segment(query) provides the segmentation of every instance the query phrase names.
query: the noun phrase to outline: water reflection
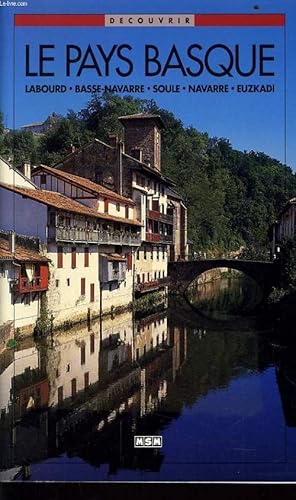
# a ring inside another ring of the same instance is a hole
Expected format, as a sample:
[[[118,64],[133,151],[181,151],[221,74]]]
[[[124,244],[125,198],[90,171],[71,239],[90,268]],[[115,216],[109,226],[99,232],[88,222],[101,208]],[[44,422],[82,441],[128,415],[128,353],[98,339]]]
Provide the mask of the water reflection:
[[[248,313],[254,309],[260,302],[262,298],[262,292],[254,280],[240,273],[235,273],[228,277],[202,283],[194,281],[189,288],[188,293],[189,300],[196,309],[207,316],[214,319],[233,319],[242,314]]]
[[[208,325],[205,319],[175,304],[169,311],[155,314],[134,323],[129,313],[108,320],[57,333],[52,341],[46,339],[35,344],[30,338],[19,345],[16,351],[7,351],[1,354],[0,394],[1,412],[0,436],[1,444],[1,470],[5,469],[12,479],[19,467],[17,479],[50,480],[190,479],[195,480],[257,479],[260,470],[267,478],[276,467],[283,480],[286,476],[280,465],[285,455],[285,429],[296,422],[294,409],[295,391],[288,390],[283,379],[283,373],[291,379],[294,365],[292,350],[289,356],[274,351],[269,341],[270,332],[258,330],[255,324],[244,329]],[[164,449],[133,449],[134,435],[159,435],[163,435]],[[241,475],[236,477],[238,468]]]

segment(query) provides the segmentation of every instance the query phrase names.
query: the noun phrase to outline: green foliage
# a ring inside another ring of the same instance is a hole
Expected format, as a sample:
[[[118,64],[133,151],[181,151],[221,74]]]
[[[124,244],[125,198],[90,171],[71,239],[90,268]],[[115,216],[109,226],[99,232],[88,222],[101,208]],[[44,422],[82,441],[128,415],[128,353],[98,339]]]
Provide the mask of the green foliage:
[[[16,340],[14,339],[9,339],[6,345],[6,348],[9,349],[14,349],[16,348],[18,344]]]
[[[273,287],[271,292],[267,300],[267,303],[270,304],[275,304],[281,302],[281,301],[288,293],[288,291],[282,288],[279,288]]]
[[[20,166],[24,162],[30,162],[34,165],[38,159],[37,156],[37,147],[38,141],[37,137],[32,134],[32,132],[26,131],[11,131],[3,135],[1,142],[1,153],[3,156],[12,158],[12,161],[15,166]]]
[[[164,307],[164,298],[158,293],[160,292],[155,292],[143,296],[139,298],[134,301],[134,307],[135,313],[139,315],[143,314],[147,314],[151,313],[156,312],[163,309]]]
[[[44,293],[41,298],[40,313],[40,315],[36,322],[36,324],[34,330],[34,335],[38,337],[41,337],[46,335],[50,332],[51,326],[51,322],[48,309],[46,297]]]
[[[280,254],[280,260],[282,272],[282,281],[285,289],[289,289],[291,291],[296,291],[296,237],[286,240],[282,246]]]

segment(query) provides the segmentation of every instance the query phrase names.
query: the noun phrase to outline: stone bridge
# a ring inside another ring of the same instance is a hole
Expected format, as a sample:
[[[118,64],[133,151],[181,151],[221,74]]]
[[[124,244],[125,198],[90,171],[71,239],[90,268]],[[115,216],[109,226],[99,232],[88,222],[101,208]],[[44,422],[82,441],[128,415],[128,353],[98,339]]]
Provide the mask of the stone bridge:
[[[168,273],[170,280],[170,289],[180,293],[184,293],[192,281],[206,271],[217,268],[225,268],[234,269],[242,272],[246,275],[250,277],[259,285],[263,292],[264,296],[268,295],[272,287],[279,284],[280,276],[280,269],[279,264],[269,261],[257,261],[234,259],[213,259],[209,260],[204,260],[184,261],[170,262],[168,268]]]

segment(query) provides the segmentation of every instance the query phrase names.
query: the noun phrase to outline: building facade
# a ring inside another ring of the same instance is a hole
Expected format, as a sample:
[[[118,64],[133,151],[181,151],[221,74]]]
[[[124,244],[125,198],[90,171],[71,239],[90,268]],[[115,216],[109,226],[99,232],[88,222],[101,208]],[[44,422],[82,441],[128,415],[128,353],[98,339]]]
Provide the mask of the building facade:
[[[86,177],[134,201],[137,219],[141,222],[141,238],[142,242],[135,263],[136,282],[135,287],[138,295],[152,291],[166,289],[167,268],[168,258],[180,257],[185,258],[187,253],[187,214],[185,206],[175,194],[175,203],[168,198],[173,194],[168,192],[175,184],[161,172],[161,132],[165,126],[159,115],[139,114],[119,117],[124,130],[124,143],[120,142],[117,136],[110,137],[110,145],[97,139],[85,146],[71,153],[55,165],[56,169],[73,174]],[[181,215],[181,205],[183,211]]]
[[[281,246],[285,240],[295,237],[296,221],[296,198],[292,198],[287,202],[285,206],[279,214],[276,222],[272,226],[272,252],[273,258],[277,258],[280,252]]]

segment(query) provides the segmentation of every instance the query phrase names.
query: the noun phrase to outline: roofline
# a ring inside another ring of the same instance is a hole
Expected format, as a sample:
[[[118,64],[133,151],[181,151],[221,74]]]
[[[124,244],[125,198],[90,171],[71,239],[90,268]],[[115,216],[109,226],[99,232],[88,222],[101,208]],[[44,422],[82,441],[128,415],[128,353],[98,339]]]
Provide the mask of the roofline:
[[[142,114],[138,113],[140,114],[134,114],[122,116],[118,117],[118,121],[124,125],[125,122],[129,122],[133,120],[151,120],[156,121],[159,126],[159,128],[163,129],[167,128],[166,127],[162,118],[160,115],[152,115],[154,114],[149,115],[149,114],[145,116],[144,112],[141,117],[140,115]]]
[[[1,156],[0,155],[0,159],[5,163],[13,170],[23,178],[23,179],[27,181],[33,186],[37,189],[38,188],[36,184],[29,178],[24,175],[17,167],[15,167],[12,165],[6,160]]]
[[[108,191],[108,197],[110,192],[110,198],[114,197],[113,198],[115,202],[122,198],[122,202],[124,202],[129,205],[134,206],[137,204],[132,200],[116,193],[103,186],[102,187]],[[39,173],[39,170],[44,169],[50,169],[55,171],[53,172],[57,173],[58,177],[60,172],[66,174],[69,172],[64,172],[64,171],[57,168],[50,167],[46,165],[42,164],[41,164],[34,170],[34,174]],[[69,183],[72,183],[81,189],[91,192],[97,195],[100,195],[100,193],[98,193],[91,188],[89,187],[81,186],[78,181],[73,180],[69,179]],[[83,177],[79,176],[78,175],[69,173],[70,175],[73,175],[82,179],[88,180],[90,180]],[[99,184],[94,182],[94,181],[90,181],[97,185],[102,186]],[[104,193],[101,193],[101,197],[102,196],[104,196]],[[60,175],[60,179],[64,176]],[[63,180],[65,180],[64,177]]]
[[[149,171],[148,172],[157,177],[161,177],[164,181],[172,185],[173,186],[177,185],[176,184],[173,180],[165,176],[163,176],[161,172],[148,166],[148,165],[133,157],[124,152],[122,154],[129,159],[133,161],[140,166],[142,167],[140,168],[144,168]]]
[[[22,193],[14,190],[17,189],[27,189],[25,188],[19,188],[15,186],[8,185],[0,182],[0,188],[8,189],[10,191],[20,196],[29,198],[38,203],[48,206],[52,207],[57,210],[78,214],[82,215],[86,217],[92,217],[96,219],[102,219],[107,221],[123,223],[124,224],[142,227],[142,225],[139,221],[128,219],[118,217],[107,214],[102,214],[99,212],[93,214],[84,212],[83,208],[89,208],[81,204],[82,210],[80,213],[77,209],[65,208],[58,207],[52,203],[48,202],[44,200],[39,200],[30,195],[30,193]],[[52,191],[46,191],[38,188],[32,192],[46,192],[53,193],[65,198],[69,201],[71,201],[79,204],[80,203],[66,196],[56,192]]]

